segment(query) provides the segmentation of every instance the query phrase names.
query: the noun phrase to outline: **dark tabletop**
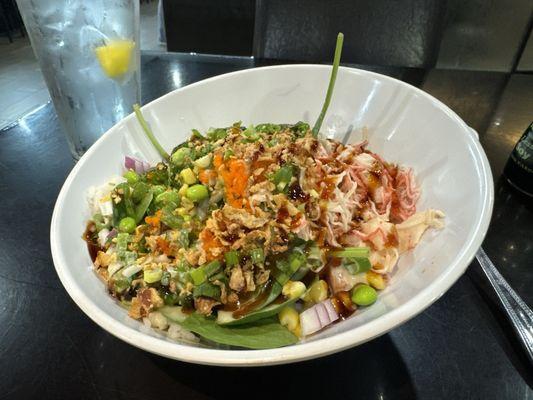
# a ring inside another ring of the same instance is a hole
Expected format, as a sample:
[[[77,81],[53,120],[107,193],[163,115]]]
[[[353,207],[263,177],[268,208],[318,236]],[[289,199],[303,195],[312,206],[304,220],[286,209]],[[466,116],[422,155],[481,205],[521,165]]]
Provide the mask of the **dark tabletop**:
[[[430,399],[533,399],[533,374],[476,262],[443,297],[421,314],[390,333],[358,347],[325,358],[284,366],[253,368],[227,368],[199,366],[166,359],[135,348],[119,340],[96,325],[75,305],[61,285],[53,267],[49,246],[49,226],[55,199],[73,163],[52,105],[47,104],[0,132],[0,197],[3,203],[0,226],[0,398],[19,399],[134,399],[280,398],[303,399],[313,398]],[[445,102],[478,132],[491,164],[496,186],[495,208],[484,246],[503,274],[529,305],[533,305],[533,204],[516,193],[500,178],[503,166],[514,144],[533,118],[533,75],[470,71],[362,67],[399,78],[420,87]],[[145,53],[142,57],[142,88],[144,103],[174,89],[211,76],[274,62],[241,58],[174,54]]]

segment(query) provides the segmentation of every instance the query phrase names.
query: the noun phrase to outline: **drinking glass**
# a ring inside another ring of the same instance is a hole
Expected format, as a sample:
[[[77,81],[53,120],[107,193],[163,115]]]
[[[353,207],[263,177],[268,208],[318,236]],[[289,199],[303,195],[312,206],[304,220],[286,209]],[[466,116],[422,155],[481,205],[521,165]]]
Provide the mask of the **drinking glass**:
[[[60,122],[67,137],[72,154],[76,161],[108,129],[132,111],[133,104],[140,102],[139,4],[138,0],[17,0],[18,5]]]

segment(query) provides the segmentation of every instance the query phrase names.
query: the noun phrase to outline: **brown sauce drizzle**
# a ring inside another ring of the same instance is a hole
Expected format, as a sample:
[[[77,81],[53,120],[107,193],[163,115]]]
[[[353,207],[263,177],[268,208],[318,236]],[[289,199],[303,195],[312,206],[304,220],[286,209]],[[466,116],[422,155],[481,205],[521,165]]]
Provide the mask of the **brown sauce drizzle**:
[[[263,182],[267,179],[266,172],[268,168],[272,163],[272,161],[268,160],[261,160],[255,159],[252,163],[250,169],[251,167],[251,174],[254,178],[254,182],[257,183]],[[253,172],[259,169],[263,169],[263,171],[258,175],[254,175]]]
[[[87,225],[82,238],[86,241],[89,254],[93,263],[97,259],[98,252],[102,250],[98,244],[94,242],[93,237],[96,228],[93,221],[89,221]]]
[[[322,189],[320,197],[323,199],[329,199],[334,190],[336,186],[335,182],[335,178],[331,177],[327,177],[324,181],[325,184]]]
[[[288,196],[291,200],[296,201],[306,202],[309,198],[309,194],[305,193],[301,187],[297,182],[294,182],[289,188],[288,192]]]
[[[393,232],[392,232],[387,235],[387,237],[385,243],[384,242],[385,247],[397,247],[399,243],[398,244],[398,239],[396,234]]]
[[[367,185],[370,192],[373,193],[378,187],[380,183],[380,175],[378,172],[372,171],[369,173]]]
[[[289,217],[289,213],[286,207],[284,206],[282,206],[278,211],[276,219],[278,222],[282,222]]]
[[[226,304],[223,309],[225,311],[232,311],[233,318],[239,318],[253,311],[266,300],[270,292],[270,289],[273,283],[269,280],[263,287],[260,294],[256,296],[254,292],[246,293],[240,296],[238,302],[230,304]]]
[[[345,292],[339,292],[332,297],[331,300],[336,310],[339,315],[343,320],[349,317],[355,312],[356,308],[351,301],[350,297],[349,292],[343,291]]]

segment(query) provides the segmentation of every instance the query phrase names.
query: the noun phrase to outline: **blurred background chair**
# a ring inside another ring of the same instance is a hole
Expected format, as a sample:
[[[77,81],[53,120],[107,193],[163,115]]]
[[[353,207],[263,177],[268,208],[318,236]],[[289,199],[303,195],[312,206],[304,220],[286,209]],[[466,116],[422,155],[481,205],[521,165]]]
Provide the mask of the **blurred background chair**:
[[[533,6],[532,0],[404,0],[400,1],[378,0],[161,0],[164,4],[168,51],[253,56],[260,58],[274,58],[288,61],[329,62],[336,33],[342,30],[345,34],[343,62],[378,66],[431,67],[454,69],[510,72],[516,70],[533,70],[533,38],[525,45],[530,34]],[[529,57],[518,64],[522,53]]]
[[[7,37],[10,43],[12,43],[14,35],[18,32],[20,36],[25,36],[24,27],[18,9],[16,5],[15,0],[0,0],[0,35],[3,35]]]
[[[205,53],[231,55],[251,55],[253,39],[255,8],[255,0],[165,0],[163,3],[167,44],[167,50],[172,51]]]
[[[279,59],[312,62],[323,62],[330,61],[336,36],[339,31],[345,34],[343,54],[343,63],[427,68],[435,65],[441,40],[446,6],[446,1],[438,0],[412,0],[400,1],[378,0],[332,0],[328,1],[316,0],[257,0],[256,5],[256,17],[253,55],[260,58]]]

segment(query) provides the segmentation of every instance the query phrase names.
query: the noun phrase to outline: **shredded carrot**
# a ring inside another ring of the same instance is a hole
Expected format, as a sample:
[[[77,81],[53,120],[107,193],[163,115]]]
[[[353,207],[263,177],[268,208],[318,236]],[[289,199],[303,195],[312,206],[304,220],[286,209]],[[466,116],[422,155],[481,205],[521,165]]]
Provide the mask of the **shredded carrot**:
[[[223,163],[223,157],[221,153],[219,152],[218,152],[214,154],[213,163],[216,168],[219,168]]]
[[[240,159],[233,159],[233,158],[221,164],[217,169],[224,182],[227,203],[236,208],[242,208],[245,204],[244,194],[248,181],[248,175],[246,163]]]
[[[201,183],[206,185],[209,184],[209,183],[211,179],[216,177],[216,172],[211,169],[207,169],[205,170],[201,170],[198,175],[198,177]]]
[[[202,243],[202,247],[206,252],[207,262],[220,257],[222,253],[218,256],[215,256],[212,251],[213,249],[223,247],[222,243],[215,236],[211,230],[205,228],[199,233],[199,238]]]
[[[155,214],[154,216],[149,216],[145,217],[145,222],[150,225],[154,227],[158,227],[160,223],[161,214],[161,210],[158,210]]]

